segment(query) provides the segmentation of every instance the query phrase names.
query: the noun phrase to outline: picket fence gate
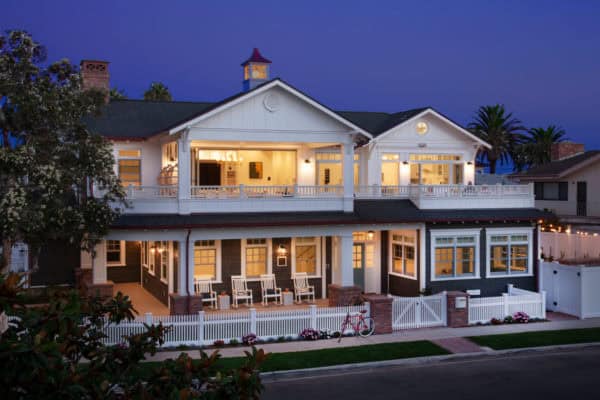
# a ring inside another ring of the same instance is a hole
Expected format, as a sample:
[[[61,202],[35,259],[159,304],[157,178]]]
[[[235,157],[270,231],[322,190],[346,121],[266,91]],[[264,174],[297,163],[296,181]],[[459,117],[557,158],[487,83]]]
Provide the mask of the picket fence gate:
[[[507,316],[511,316],[518,312],[525,312],[532,318],[546,318],[545,297],[545,291],[538,293],[516,288],[510,284],[508,286],[508,293],[504,293],[500,296],[476,298],[469,298],[468,316],[469,324],[484,323],[488,323],[493,318],[502,320]]]
[[[297,337],[302,330],[309,328],[334,332],[340,330],[343,321],[348,313],[352,316],[356,316],[363,310],[367,310],[367,316],[371,315],[369,302],[359,306],[337,307],[319,307],[312,305],[302,309],[265,311],[258,311],[253,308],[243,311],[206,313],[202,311],[196,314],[187,315],[155,316],[149,313],[132,321],[115,324],[107,324],[104,331],[107,336],[104,340],[104,344],[118,344],[124,341],[123,337],[128,335],[142,333],[146,330],[145,326],[160,323],[171,327],[170,331],[166,334],[164,346],[168,347],[182,345],[211,345],[217,340],[222,340],[226,343],[234,339],[240,342],[244,335],[251,333],[256,334],[257,338],[264,339],[294,336]]]
[[[393,300],[392,307],[392,327],[394,330],[440,326],[447,326],[447,314],[446,310],[447,304],[447,300],[446,291],[438,294],[429,296],[409,297],[404,297],[392,296]]]

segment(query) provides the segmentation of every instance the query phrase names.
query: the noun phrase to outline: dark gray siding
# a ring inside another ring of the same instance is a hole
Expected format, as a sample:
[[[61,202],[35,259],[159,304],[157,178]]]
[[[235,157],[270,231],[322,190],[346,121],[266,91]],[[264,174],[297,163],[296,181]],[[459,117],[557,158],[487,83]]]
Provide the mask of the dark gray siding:
[[[140,282],[141,264],[141,255],[140,242],[136,241],[125,241],[125,266],[107,266],[107,279],[116,283],[136,282]]]
[[[487,249],[485,228],[492,228],[529,227],[532,225],[526,224],[504,224],[500,225],[480,224],[482,225],[438,226],[428,225],[426,235],[426,291],[433,293],[456,290],[462,291],[470,289],[481,289],[481,296],[496,296],[506,292],[509,282],[519,288],[533,291],[537,290],[537,260],[535,259],[537,242],[536,235],[534,235],[533,248],[533,267],[534,275],[527,277],[486,278],[486,253]],[[479,251],[480,269],[480,279],[472,279],[439,281],[431,282],[431,228],[438,229],[465,229],[482,228],[480,235],[480,247]]]

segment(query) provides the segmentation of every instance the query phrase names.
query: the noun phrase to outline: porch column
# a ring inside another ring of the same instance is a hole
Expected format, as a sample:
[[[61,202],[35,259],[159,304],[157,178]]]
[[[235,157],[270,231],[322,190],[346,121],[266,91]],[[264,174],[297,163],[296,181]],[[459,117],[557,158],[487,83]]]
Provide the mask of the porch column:
[[[190,212],[189,201],[191,197],[191,187],[190,169],[191,171],[190,142],[188,139],[188,131],[186,130],[180,134],[178,141],[178,192],[179,214],[189,214]]]
[[[186,295],[187,293],[186,289],[188,284],[187,279],[186,280],[188,274],[186,273],[188,268],[186,254],[186,242],[187,241],[183,240],[178,241],[179,255],[179,264],[177,280],[177,289],[178,287],[177,293],[181,295]]]
[[[354,184],[354,155],[353,142],[350,141],[342,144],[342,153],[343,175],[343,208],[344,212],[353,212]]]
[[[99,296],[104,298],[113,296],[113,282],[107,280],[106,249],[106,241],[102,241],[96,245],[95,250],[96,255],[93,259],[90,255],[89,259],[92,268],[91,281],[82,281],[83,291],[86,295],[93,296]]]
[[[334,269],[334,273],[332,278],[333,283],[329,287],[329,306],[341,306],[350,305],[355,298],[361,293],[361,288],[354,285],[353,266],[352,260],[353,244],[353,239],[352,232],[346,232],[337,237],[337,244],[336,253],[337,264]]]

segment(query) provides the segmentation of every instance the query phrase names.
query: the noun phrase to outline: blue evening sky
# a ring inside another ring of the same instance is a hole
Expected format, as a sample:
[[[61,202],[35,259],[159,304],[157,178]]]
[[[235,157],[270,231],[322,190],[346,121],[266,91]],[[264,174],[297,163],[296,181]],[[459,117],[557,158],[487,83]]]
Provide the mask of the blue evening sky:
[[[502,103],[528,126],[561,125],[572,140],[584,142],[588,148],[600,148],[600,130],[598,126],[600,103],[600,1],[506,0],[374,1],[333,0],[273,1],[164,1],[62,1],[2,0],[0,7],[0,30],[23,28],[48,47],[49,61],[67,57],[77,63],[83,58],[110,60],[111,83],[133,98],[139,98],[152,80],[164,82],[177,100],[215,101],[240,91],[242,75],[240,62],[249,56],[253,47],[259,47],[264,56],[273,60],[272,76],[279,76],[334,109],[380,111],[394,111],[430,105],[462,124],[467,124],[479,105]]]

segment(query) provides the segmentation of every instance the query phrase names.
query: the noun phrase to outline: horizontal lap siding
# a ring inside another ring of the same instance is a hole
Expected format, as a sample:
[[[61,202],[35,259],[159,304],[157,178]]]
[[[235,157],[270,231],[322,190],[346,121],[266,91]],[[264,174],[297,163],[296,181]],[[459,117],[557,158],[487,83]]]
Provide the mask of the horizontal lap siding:
[[[499,225],[479,224],[481,225],[468,224],[457,226],[438,226],[428,225],[426,235],[426,290],[432,293],[437,293],[443,291],[464,291],[470,289],[477,289],[481,290],[481,296],[497,296],[507,291],[507,285],[510,283],[519,288],[533,291],[537,290],[537,262],[535,259],[537,242],[533,234],[534,239],[531,244],[533,247],[533,266],[534,276],[524,277],[515,276],[504,278],[486,278],[486,254],[487,248],[485,228],[510,228],[511,226],[516,228],[531,227],[527,224]],[[466,279],[439,281],[431,282],[432,275],[431,266],[433,262],[431,254],[431,229],[438,229],[448,230],[455,229],[473,229],[481,228],[480,237],[479,259],[480,263],[480,279]]]
[[[140,282],[141,264],[141,255],[140,242],[134,241],[128,241],[124,243],[126,252],[125,257],[125,266],[107,266],[107,279],[116,283],[136,282]]]

